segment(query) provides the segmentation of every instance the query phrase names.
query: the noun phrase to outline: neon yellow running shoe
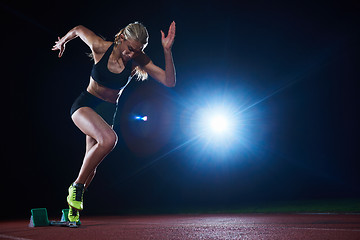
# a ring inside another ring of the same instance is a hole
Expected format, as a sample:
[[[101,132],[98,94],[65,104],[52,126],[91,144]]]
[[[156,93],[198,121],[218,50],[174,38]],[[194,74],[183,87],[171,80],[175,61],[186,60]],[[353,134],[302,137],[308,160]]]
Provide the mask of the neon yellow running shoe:
[[[78,184],[75,183],[71,184],[68,190],[69,194],[67,197],[67,201],[70,207],[72,207],[79,211],[83,210],[83,200],[84,188],[84,184]]]
[[[77,224],[80,224],[79,213],[79,211],[71,207],[69,207],[68,220],[71,222],[73,222]]]

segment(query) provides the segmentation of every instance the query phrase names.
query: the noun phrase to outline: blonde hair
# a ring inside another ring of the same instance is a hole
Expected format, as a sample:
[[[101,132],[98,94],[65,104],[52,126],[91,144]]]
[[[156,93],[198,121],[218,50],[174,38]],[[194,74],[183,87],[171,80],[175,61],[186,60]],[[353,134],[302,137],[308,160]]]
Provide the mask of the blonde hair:
[[[125,28],[124,28],[119,31],[115,36],[114,43],[118,45],[119,43],[120,45],[120,36],[123,35],[125,40],[130,39],[135,40],[142,44],[144,50],[148,43],[149,34],[145,26],[142,23],[136,22],[128,24]],[[147,72],[142,69],[138,66],[136,66],[134,70],[135,70],[135,76],[136,76],[138,80],[145,80],[149,77],[148,76]]]

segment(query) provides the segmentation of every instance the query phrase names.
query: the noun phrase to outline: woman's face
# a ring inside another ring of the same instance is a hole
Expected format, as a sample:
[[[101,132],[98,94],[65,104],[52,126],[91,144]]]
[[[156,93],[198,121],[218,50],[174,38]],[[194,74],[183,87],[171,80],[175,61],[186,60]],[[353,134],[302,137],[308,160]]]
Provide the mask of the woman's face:
[[[139,42],[135,40],[131,39],[125,39],[122,35],[121,38],[121,43],[120,47],[122,59],[125,61],[130,61],[128,60],[133,59],[142,53],[143,46],[144,45]]]

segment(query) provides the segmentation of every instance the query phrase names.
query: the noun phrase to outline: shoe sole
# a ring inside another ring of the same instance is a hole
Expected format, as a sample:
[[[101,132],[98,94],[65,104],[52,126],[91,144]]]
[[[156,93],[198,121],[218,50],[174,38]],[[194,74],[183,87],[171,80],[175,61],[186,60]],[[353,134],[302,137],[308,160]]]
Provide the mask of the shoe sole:
[[[73,208],[78,211],[82,211],[84,209],[79,209],[74,207],[68,203],[69,207]]]
[[[68,220],[71,222],[77,223],[80,222],[80,217],[78,217],[78,219],[74,221],[72,221],[70,220],[71,216],[70,218],[68,214]],[[69,212],[69,214],[70,214],[70,213]]]
[[[71,207],[77,210],[78,211],[82,211],[84,209],[79,209],[73,206],[69,203],[68,199],[67,198],[67,202],[69,206],[70,207]]]

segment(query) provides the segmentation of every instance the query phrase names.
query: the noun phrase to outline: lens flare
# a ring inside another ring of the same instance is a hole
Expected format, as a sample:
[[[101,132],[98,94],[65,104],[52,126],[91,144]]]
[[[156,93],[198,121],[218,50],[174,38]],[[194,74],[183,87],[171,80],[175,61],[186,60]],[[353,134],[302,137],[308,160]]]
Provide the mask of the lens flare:
[[[135,116],[136,121],[137,120],[146,121],[148,120],[148,117],[146,116]]]

